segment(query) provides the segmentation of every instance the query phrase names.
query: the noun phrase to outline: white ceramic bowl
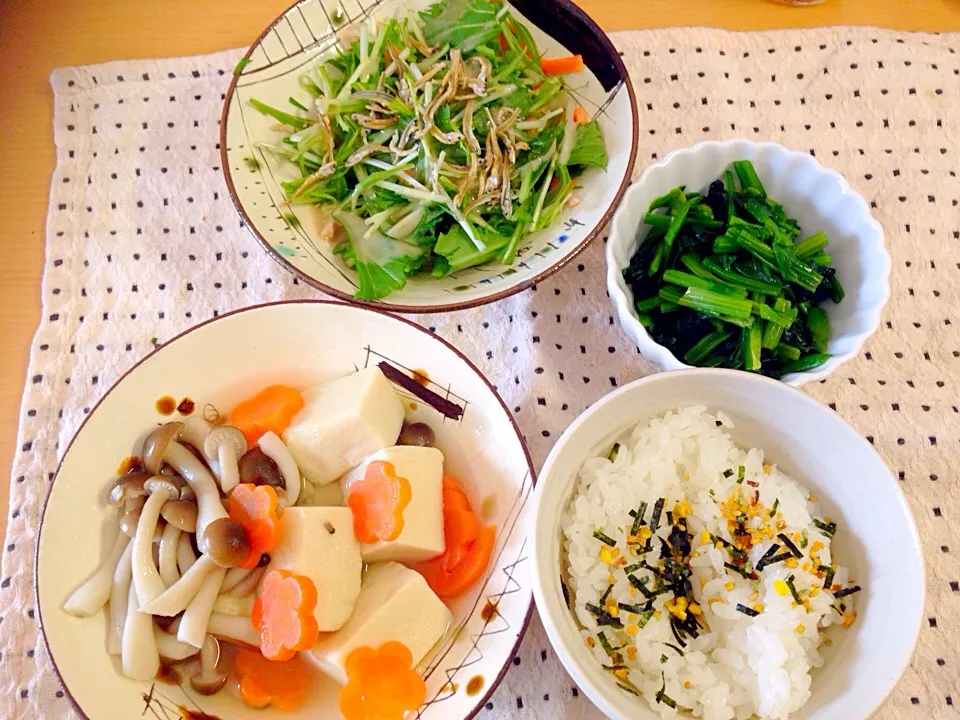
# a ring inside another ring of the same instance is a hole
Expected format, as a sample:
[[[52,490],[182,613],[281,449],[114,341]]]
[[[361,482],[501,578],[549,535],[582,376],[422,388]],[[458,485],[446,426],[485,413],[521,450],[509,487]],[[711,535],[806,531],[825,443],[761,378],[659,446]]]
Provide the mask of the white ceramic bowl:
[[[551,226],[524,239],[512,267],[493,263],[438,278],[422,275],[411,278],[403,289],[375,303],[353,299],[357,288],[356,276],[332,250],[331,244],[321,238],[316,208],[304,205],[286,205],[280,182],[300,177],[294,166],[255,146],[259,141],[274,142],[282,137],[273,119],[264,116],[249,104],[251,97],[287,110],[290,95],[311,104],[308,94],[298,85],[298,76],[330,51],[350,24],[366,16],[382,18],[427,7],[433,0],[300,0],[269,25],[245,55],[241,71],[234,75],[226,95],[221,124],[221,157],[227,188],[245,223],[271,257],[306,283],[343,300],[405,312],[433,312],[467,308],[502,299],[533,285],[567,264],[589,244],[607,224],[630,179],[637,147],[637,118],[635,93],[619,53],[597,24],[570,0],[511,0],[512,11],[527,24],[538,47],[545,56],[583,55],[587,70],[567,77],[578,103],[600,123],[608,155],[607,170],[591,168],[578,179],[580,204],[565,210],[561,218]],[[333,22],[339,7],[343,22]],[[284,219],[294,213],[297,223]],[[256,165],[244,160],[254,156]]]
[[[889,297],[890,257],[884,245],[884,230],[872,217],[867,203],[838,172],[825,168],[808,153],[789,150],[776,143],[740,140],[708,141],[670,153],[663,160],[646,168],[626,193],[614,216],[606,250],[608,291],[618,311],[621,325],[635,340],[641,352],[669,371],[689,367],[664,346],[654,342],[636,316],[635,300],[621,273],[648,232],[642,219],[653,199],[682,184],[692,191],[702,191],[736,160],[752,160],[769,196],[783,205],[790,216],[797,218],[804,236],[823,230],[829,238],[829,252],[846,295],[840,304],[824,303],[833,332],[827,351],[834,357],[812,371],[784,375],[783,381],[796,386],[825,377],[855,355],[880,324],[882,310]]]
[[[303,301],[265,305],[225,315],[194,328],[161,347],[125,374],[103,397],[76,434],[64,456],[43,511],[37,547],[37,600],[43,633],[54,667],[80,716],[101,720],[124,720],[141,717],[180,717],[176,705],[232,720],[337,717],[337,686],[330,681],[316,683],[301,711],[251,710],[229,692],[203,698],[190,690],[129,680],[120,674],[119,661],[105,652],[106,612],[81,620],[62,611],[63,600],[90,574],[109,549],[102,535],[114,513],[106,504],[106,494],[120,461],[138,449],[146,430],[170,418],[157,413],[155,400],[164,395],[193,398],[198,412],[208,413],[207,405],[227,409],[255,389],[278,382],[302,386],[347,374],[385,359],[397,367],[426,371],[430,388],[466,408],[460,421],[451,421],[409,394],[400,393],[409,407],[406,417],[430,424],[445,455],[445,471],[462,480],[486,522],[497,525],[497,541],[491,565],[483,581],[450,604],[455,619],[450,631],[421,667],[427,681],[427,700],[417,716],[429,720],[456,720],[474,716],[512,661],[532,610],[531,586],[524,539],[532,511],[528,502],[535,473],[518,428],[497,394],[476,368],[454,348],[413,323],[382,313],[337,303]]]
[[[864,590],[857,598],[858,620],[848,629],[830,630],[833,645],[825,650],[826,664],[813,672],[812,696],[802,711],[790,717],[824,720],[865,720],[881,705],[908,664],[922,622],[924,601],[924,568],[919,537],[909,507],[893,476],[870,444],[832,412],[799,391],[769,378],[734,370],[696,369],[648,376],[612,392],[590,407],[563,433],[547,459],[537,482],[532,543],[534,595],[546,631],[564,666],[587,695],[606,714],[616,720],[652,720],[659,717],[645,701],[619,689],[610,673],[602,670],[580,636],[575,618],[564,602],[561,586],[561,515],[573,493],[581,463],[608,451],[613,442],[634,425],[680,406],[701,405],[726,413],[736,424],[732,434],[739,446],[762,448],[766,456],[812,491],[825,512],[840,526],[832,547]]]

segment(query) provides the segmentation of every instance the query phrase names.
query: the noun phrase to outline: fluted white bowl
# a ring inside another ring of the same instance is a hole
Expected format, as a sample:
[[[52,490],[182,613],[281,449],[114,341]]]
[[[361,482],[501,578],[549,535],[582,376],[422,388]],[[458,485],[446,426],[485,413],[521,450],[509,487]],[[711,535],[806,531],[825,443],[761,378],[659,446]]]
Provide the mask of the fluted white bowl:
[[[827,352],[833,357],[815,370],[785,375],[782,380],[795,387],[824,378],[858,353],[880,324],[882,311],[889,297],[890,258],[884,244],[884,230],[871,215],[868,204],[839,173],[823,166],[810,154],[791,150],[775,143],[740,140],[708,141],[672,153],[646,169],[627,191],[613,219],[606,251],[608,292],[618,311],[621,326],[636,342],[641,352],[669,371],[688,367],[667,348],[655,342],[639,321],[632,292],[621,274],[645,237],[648,227],[643,224],[643,217],[653,199],[682,184],[692,191],[704,189],[736,160],[751,160],[770,197],[783,205],[790,216],[797,218],[804,236],[823,230],[829,238],[828,250],[846,295],[839,304],[824,304],[832,328]]]

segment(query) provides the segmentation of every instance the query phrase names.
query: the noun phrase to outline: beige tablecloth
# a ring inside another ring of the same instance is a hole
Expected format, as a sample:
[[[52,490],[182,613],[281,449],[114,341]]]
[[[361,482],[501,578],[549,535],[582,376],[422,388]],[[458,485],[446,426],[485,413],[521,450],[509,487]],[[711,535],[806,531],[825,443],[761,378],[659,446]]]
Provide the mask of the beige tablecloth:
[[[809,393],[829,404],[873,443],[902,483],[923,538],[928,570],[926,619],[913,662],[882,711],[882,718],[955,718],[960,697],[960,511],[955,470],[960,459],[960,332],[960,199],[958,125],[960,106],[960,35],[907,35],[871,29],[831,29],[744,34],[695,28],[615,34],[636,86],[641,120],[639,168],[671,150],[709,138],[743,137],[774,140],[812,153],[840,172],[871,202],[893,256],[892,294],[883,326],[861,355]],[[217,312],[270,300],[314,295],[267,258],[243,228],[223,189],[217,144],[220,101],[239,53],[232,51],[204,57],[121,63],[57,70],[52,77],[58,162],[51,187],[42,321],[33,344],[11,487],[10,513],[0,584],[0,718],[64,718],[72,714],[45,653],[35,615],[33,583],[34,545],[41,507],[60,453],[83,417],[119,374],[159,343]],[[621,333],[605,293],[602,242],[598,242],[575,263],[536,288],[486,308],[418,319],[464,350],[499,387],[525,433],[537,463],[541,463],[554,440],[583,408],[612,388],[653,370]],[[481,717],[592,718],[599,715],[564,673],[535,618],[513,666]]]

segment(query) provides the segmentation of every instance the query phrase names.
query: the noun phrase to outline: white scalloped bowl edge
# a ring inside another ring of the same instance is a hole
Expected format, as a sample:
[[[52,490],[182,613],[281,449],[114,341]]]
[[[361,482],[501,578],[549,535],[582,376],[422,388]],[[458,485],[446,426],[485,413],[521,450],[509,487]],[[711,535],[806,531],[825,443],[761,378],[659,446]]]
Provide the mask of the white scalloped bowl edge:
[[[635,314],[633,295],[621,274],[646,234],[641,220],[652,199],[680,185],[699,191],[717,178],[735,160],[752,160],[770,196],[783,204],[789,214],[797,219],[805,236],[823,229],[830,239],[828,249],[846,294],[841,304],[825,303],[833,334],[827,349],[834,356],[820,367],[810,371],[785,375],[783,381],[795,387],[824,378],[855,356],[879,326],[883,308],[889,298],[890,256],[885,247],[883,229],[870,213],[868,204],[838,172],[826,168],[809,154],[788,149],[772,142],[755,142],[741,139],[724,141],[708,141],[670,153],[663,160],[646,168],[626,193],[613,219],[606,249],[608,293],[616,306],[622,327],[634,338],[640,351],[667,370],[689,368],[668,349],[652,339]]]

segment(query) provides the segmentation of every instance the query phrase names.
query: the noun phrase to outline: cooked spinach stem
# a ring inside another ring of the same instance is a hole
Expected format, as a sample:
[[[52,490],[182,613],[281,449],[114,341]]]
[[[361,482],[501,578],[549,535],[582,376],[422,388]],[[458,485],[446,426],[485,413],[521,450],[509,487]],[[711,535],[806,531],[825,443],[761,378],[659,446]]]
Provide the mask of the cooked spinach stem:
[[[794,251],[799,259],[804,260],[815,256],[828,245],[828,240],[825,232],[820,231],[797,243],[794,247]]]
[[[750,326],[742,329],[743,355],[744,370],[752,371],[759,371],[761,368],[761,350],[762,330],[759,322],[753,322]]]
[[[757,611],[750,607],[745,606],[742,604],[738,603],[735,609],[745,615],[752,617],[756,617],[760,615],[760,612]]]
[[[658,295],[636,302],[636,308],[639,313],[647,313],[659,307],[663,301],[661,297]]]
[[[706,335],[693,346],[684,356],[684,362],[692,365],[696,365],[709,355],[720,345],[732,336],[733,333],[728,331],[716,331],[708,335]]]
[[[702,266],[720,280],[728,284],[750,291],[755,291],[770,295],[778,295],[783,292],[783,286],[755,279],[725,268],[712,258],[707,258],[703,261]]]
[[[593,536],[595,538],[604,544],[611,547],[616,547],[617,541],[606,535],[602,530],[598,529],[594,531]]]
[[[761,342],[761,347],[765,349],[772,350],[776,348],[782,337],[785,330],[790,326],[768,321],[764,326]],[[774,300],[773,310],[779,313],[784,313],[792,310],[794,319],[796,318],[798,311],[792,307],[792,304],[784,298],[779,297]]]
[[[800,550],[787,535],[783,533],[779,533],[777,537],[792,554],[798,559],[802,558],[803,554]]]
[[[673,217],[672,215],[649,212],[644,216],[644,222],[653,227],[660,227],[665,229],[670,228]],[[723,227],[723,222],[710,218],[688,215],[687,220],[690,224],[706,228],[718,229]]]
[[[733,161],[733,168],[736,173],[742,188],[746,190],[754,190],[762,197],[766,197],[766,192],[752,163],[749,160]]]
[[[819,367],[832,357],[832,354],[826,353],[817,353],[804,356],[798,360],[789,362],[784,364],[782,370],[783,374],[799,372],[804,372]]]
[[[803,601],[799,594],[797,590],[794,582],[795,576],[791,574],[784,581],[793,599],[798,605],[802,605]]]
[[[685,288],[694,287],[724,295],[728,295],[739,298],[746,298],[747,294],[746,290],[741,288],[737,288],[731,285],[716,282],[700,277],[696,275],[676,270],[668,270],[663,273],[663,281]]]
[[[697,287],[688,287],[685,293],[677,300],[677,304],[696,310],[715,317],[728,317],[744,321],[749,320],[752,309],[751,301]]]
[[[790,361],[797,361],[801,356],[801,352],[799,348],[780,342],[774,348],[775,354]]]
[[[830,335],[830,329],[829,320],[825,311],[819,307],[812,307],[807,314],[806,326],[810,333],[811,339],[811,343],[816,350],[820,353],[826,353]]]

